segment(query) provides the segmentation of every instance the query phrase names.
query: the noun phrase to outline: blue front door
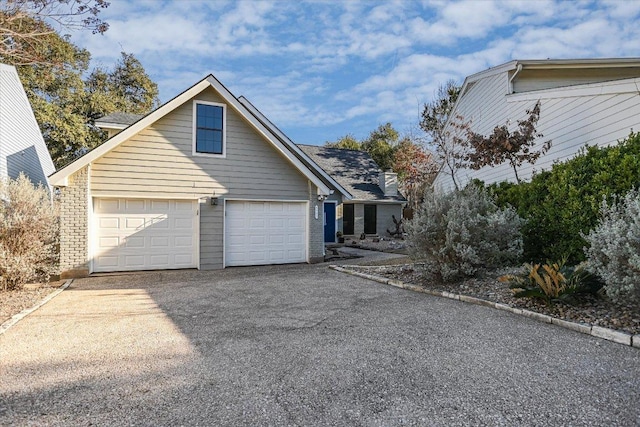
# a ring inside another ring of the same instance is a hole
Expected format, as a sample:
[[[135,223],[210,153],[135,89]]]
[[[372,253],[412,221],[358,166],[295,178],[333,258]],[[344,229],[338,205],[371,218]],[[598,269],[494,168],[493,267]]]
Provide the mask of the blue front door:
[[[327,243],[335,243],[336,239],[336,204],[332,203],[328,203],[324,202],[324,241]]]

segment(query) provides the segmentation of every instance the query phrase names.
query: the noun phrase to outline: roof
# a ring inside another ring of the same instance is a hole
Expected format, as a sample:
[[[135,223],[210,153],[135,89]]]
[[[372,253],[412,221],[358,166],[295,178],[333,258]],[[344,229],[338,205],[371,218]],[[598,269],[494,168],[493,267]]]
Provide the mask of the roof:
[[[69,177],[89,164],[112,150],[133,136],[207,89],[212,88],[217,91],[229,106],[237,111],[257,133],[262,136],[295,167],[317,187],[319,194],[328,195],[332,189],[318,176],[317,172],[305,164],[297,157],[293,153],[296,149],[289,140],[281,140],[269,129],[262,124],[225,86],[212,75],[209,75],[191,87],[158,108],[124,129],[101,145],[52,174],[49,179],[52,185],[61,186],[66,186]]]
[[[118,112],[111,113],[100,118],[95,121],[96,126],[102,128],[119,129],[123,129],[129,126],[145,116],[142,114],[134,114]]]
[[[360,201],[378,201],[403,202],[407,200],[401,195],[393,196],[385,196],[383,191],[379,186],[379,174],[381,170],[368,153],[363,151],[343,149],[309,145],[298,145],[308,156],[352,194],[354,199]]]

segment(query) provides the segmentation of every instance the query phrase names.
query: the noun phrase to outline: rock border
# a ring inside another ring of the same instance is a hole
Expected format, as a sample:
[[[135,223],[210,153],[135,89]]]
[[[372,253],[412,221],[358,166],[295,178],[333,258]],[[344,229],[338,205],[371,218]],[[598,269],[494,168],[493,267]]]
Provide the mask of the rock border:
[[[73,281],[73,279],[68,279],[61,287],[45,297],[39,302],[32,307],[23,310],[19,313],[14,315],[8,320],[1,324],[0,325],[0,336],[21,320],[44,305],[63,291],[68,288]]]
[[[636,335],[631,335],[627,333],[589,324],[572,322],[547,315],[523,309],[512,307],[508,305],[494,302],[475,297],[443,291],[437,291],[428,289],[409,283],[394,279],[388,279],[377,275],[360,272],[349,268],[359,268],[363,266],[337,265],[329,265],[329,268],[341,272],[403,289],[435,296],[461,301],[472,304],[484,306],[509,312],[518,315],[526,317],[545,323],[552,324],[574,331],[628,346],[636,348],[640,348],[640,334]]]

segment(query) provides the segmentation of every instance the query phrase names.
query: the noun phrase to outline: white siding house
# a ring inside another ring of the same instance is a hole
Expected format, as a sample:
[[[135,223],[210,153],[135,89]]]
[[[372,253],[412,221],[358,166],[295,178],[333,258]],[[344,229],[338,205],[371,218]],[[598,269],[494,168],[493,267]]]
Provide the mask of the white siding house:
[[[548,140],[552,141],[552,148],[533,165],[525,164],[518,170],[519,177],[524,180],[530,179],[533,172],[551,168],[554,162],[566,160],[573,157],[586,145],[607,146],[625,138],[633,130],[640,131],[640,58],[622,59],[544,60],[512,61],[467,77],[450,117],[460,116],[468,123],[473,131],[488,136],[495,127],[508,123],[511,129],[517,127],[517,121],[527,118],[526,111],[534,107],[538,100],[542,104],[537,129],[544,136],[538,140],[538,147]],[[479,179],[488,184],[503,181],[515,181],[515,175],[510,165],[506,163],[495,167],[485,167],[479,170],[459,169],[456,174],[456,181],[461,187],[473,179]],[[443,169],[438,175],[434,183],[436,189],[447,191],[454,187],[450,171]]]
[[[14,179],[22,172],[29,177],[34,184],[41,183],[48,186],[47,176],[54,172],[55,168],[33,113],[32,109],[19,78],[15,67],[0,63],[0,177],[8,177]]]

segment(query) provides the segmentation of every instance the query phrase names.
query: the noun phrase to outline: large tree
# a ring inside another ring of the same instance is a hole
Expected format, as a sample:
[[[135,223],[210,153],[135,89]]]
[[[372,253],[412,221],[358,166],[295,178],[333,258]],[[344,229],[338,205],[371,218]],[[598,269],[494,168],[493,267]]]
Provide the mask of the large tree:
[[[433,147],[441,167],[446,169],[451,176],[456,189],[458,188],[456,180],[455,173],[460,164],[457,158],[460,145],[460,135],[463,134],[467,126],[462,117],[450,117],[454,106],[459,96],[461,87],[451,80],[438,88],[434,98],[431,102],[425,104],[420,123],[420,127],[426,134],[428,138],[428,144]]]
[[[56,28],[69,30],[80,29],[86,29],[96,33],[104,33],[108,28],[108,24],[99,18],[100,11],[110,5],[106,0],[1,0],[0,5],[0,62],[16,65],[46,64],[59,66],[65,63],[57,61],[56,55],[50,55],[50,50],[55,48],[50,45],[50,37],[57,34]]]
[[[373,159],[383,171],[392,169],[394,156],[396,147],[398,145],[399,135],[390,123],[383,124],[371,132],[367,138],[362,141],[362,149],[370,154]]]
[[[333,148],[345,149],[356,150],[362,150],[362,146],[360,142],[351,134],[347,134],[336,141],[332,142],[327,141],[325,144],[326,147]]]

